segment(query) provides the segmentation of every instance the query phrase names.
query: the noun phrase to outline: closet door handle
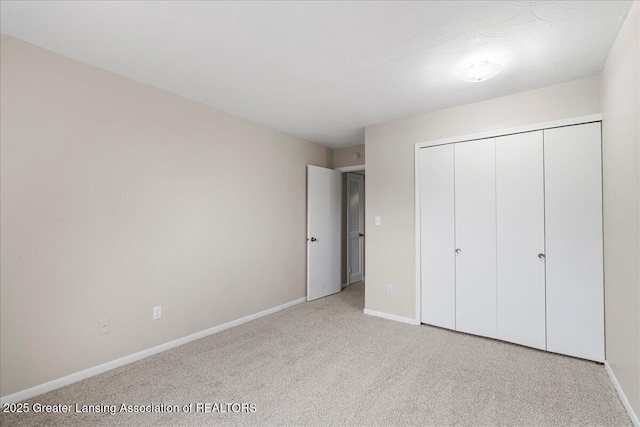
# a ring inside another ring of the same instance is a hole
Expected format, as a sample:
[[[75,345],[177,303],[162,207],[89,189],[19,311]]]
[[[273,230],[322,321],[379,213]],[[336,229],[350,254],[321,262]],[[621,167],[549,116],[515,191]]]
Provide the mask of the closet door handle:
[[[462,253],[461,252],[461,249],[455,249],[455,253],[458,254]]]
[[[541,253],[539,253],[538,256],[539,259],[545,259],[545,254]]]

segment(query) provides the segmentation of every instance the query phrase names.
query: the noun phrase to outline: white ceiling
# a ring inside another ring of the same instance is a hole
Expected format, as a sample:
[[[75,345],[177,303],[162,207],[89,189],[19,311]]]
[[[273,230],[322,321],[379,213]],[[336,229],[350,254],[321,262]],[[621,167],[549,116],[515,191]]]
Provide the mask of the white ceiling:
[[[364,126],[526,90],[597,74],[632,2],[601,1],[379,2],[144,2],[122,1],[115,2],[1,1],[1,32],[115,73],[331,147],[340,147],[364,143]],[[481,84],[460,81],[459,73],[477,59],[488,59],[506,66],[500,75]]]

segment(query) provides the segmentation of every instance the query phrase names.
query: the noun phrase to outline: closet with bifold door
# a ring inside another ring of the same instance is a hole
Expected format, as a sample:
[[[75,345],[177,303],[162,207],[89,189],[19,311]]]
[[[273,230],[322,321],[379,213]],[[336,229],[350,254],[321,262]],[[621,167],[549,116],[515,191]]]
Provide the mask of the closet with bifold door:
[[[417,206],[420,302],[420,318],[422,323],[596,361],[604,361],[604,333],[601,140],[600,121],[501,134],[494,137],[432,144],[426,143],[416,151]]]

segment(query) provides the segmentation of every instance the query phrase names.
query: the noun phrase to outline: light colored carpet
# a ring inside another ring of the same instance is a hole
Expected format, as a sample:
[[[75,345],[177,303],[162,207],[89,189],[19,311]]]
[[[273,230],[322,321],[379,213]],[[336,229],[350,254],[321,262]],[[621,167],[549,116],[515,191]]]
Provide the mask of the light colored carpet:
[[[333,296],[303,304],[34,398],[30,402],[54,404],[152,404],[182,405],[199,402],[256,404],[254,413],[106,414],[2,414],[1,425],[306,425],[546,425],[615,426],[632,425],[602,365],[491,340],[426,326],[413,326],[363,315],[364,285],[356,284]]]

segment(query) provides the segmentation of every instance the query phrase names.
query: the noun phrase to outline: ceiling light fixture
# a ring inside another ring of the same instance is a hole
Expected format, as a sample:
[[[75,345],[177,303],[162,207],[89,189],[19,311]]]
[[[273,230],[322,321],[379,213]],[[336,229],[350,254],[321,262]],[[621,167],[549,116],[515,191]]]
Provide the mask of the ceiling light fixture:
[[[480,61],[473,64],[468,68],[461,73],[462,80],[469,82],[481,82],[489,79],[493,77],[499,73],[502,69],[502,65],[497,64],[486,61]]]

